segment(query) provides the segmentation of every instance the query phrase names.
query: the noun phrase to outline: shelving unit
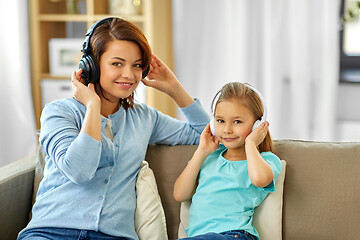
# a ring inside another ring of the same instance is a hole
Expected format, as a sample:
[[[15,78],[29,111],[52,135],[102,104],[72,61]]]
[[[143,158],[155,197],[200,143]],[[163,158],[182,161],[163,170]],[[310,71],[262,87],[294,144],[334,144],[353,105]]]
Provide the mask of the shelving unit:
[[[115,16],[129,20],[139,26],[145,34],[151,46],[153,45],[153,0],[141,0],[141,10],[139,14],[123,16],[112,15],[108,13],[108,0],[76,0],[70,1],[76,4],[83,4],[84,8],[80,13],[68,13],[67,4],[69,0],[29,0],[30,16],[31,60],[31,71],[32,91],[37,129],[40,129],[40,117],[42,109],[41,88],[41,83],[42,79],[70,79],[72,74],[60,76],[51,74],[49,64],[49,40],[52,38],[68,38],[67,33],[67,29],[68,23],[83,23],[84,27],[78,35],[84,37],[87,29],[96,21],[106,17]],[[79,50],[81,49],[81,44]]]

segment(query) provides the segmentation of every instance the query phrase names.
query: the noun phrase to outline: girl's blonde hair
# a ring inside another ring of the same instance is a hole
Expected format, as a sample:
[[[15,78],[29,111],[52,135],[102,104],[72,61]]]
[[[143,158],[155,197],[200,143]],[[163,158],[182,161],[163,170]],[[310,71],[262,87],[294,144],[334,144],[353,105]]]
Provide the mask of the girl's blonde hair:
[[[218,104],[219,103],[226,100],[232,100],[241,101],[251,112],[256,120],[261,119],[264,113],[263,103],[257,93],[247,86],[248,84],[237,82],[231,82],[224,85],[221,90],[218,98],[215,104],[215,110]],[[270,134],[268,130],[268,132],[262,143],[258,147],[260,153],[273,150],[273,142]]]

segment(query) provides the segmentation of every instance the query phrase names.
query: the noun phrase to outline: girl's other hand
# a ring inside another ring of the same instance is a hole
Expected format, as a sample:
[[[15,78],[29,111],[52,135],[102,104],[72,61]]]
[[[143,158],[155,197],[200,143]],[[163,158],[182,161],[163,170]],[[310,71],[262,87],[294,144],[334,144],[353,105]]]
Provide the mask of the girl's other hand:
[[[255,144],[256,148],[257,147],[262,143],[266,136],[268,132],[269,123],[267,121],[261,124],[255,129],[246,137],[245,142],[246,144],[251,142]]]
[[[200,143],[198,149],[198,150],[202,151],[205,155],[208,155],[212,153],[217,149],[219,145],[219,141],[218,138],[214,137],[211,132],[210,128],[210,124],[207,124],[207,125],[204,129],[200,137]]]
[[[91,105],[95,105],[93,104],[100,106],[100,99],[95,90],[95,87],[93,83],[89,83],[87,87],[81,78],[82,69],[78,70],[73,72],[72,75],[71,82],[72,80],[73,95],[75,99],[83,104],[84,106],[88,107]]]

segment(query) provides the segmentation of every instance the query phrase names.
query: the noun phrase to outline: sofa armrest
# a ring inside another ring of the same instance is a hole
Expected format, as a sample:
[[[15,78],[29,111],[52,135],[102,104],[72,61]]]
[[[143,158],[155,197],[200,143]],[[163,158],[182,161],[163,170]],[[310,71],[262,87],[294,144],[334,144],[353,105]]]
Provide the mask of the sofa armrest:
[[[36,162],[36,156],[35,154],[16,161],[0,168],[0,233],[1,239],[7,240],[8,239],[16,239],[18,233],[25,227],[29,220],[29,215],[32,205],[32,200],[35,168]]]

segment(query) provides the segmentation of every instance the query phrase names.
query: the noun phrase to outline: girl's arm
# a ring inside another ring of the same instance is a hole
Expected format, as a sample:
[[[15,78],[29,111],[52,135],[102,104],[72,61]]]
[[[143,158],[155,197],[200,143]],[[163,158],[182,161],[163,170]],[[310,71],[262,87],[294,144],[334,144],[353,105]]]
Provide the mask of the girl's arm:
[[[194,100],[187,92],[183,87],[174,74],[157,56],[153,54],[152,56],[151,67],[148,75],[147,76],[148,79],[144,79],[142,80],[145,85],[152,87],[169,95],[177,104],[181,108],[187,107],[192,104]]]
[[[87,108],[85,116],[84,121],[81,128],[81,132],[87,133],[91,137],[100,142],[101,140],[101,129],[100,104],[100,100],[99,96],[95,92],[94,84],[92,83],[89,84],[87,88],[81,81],[81,77],[82,69],[81,69],[76,72],[74,71],[72,75],[72,82],[74,94],[74,98],[83,104]]]
[[[213,137],[211,133],[209,124],[208,124],[201,135],[200,140],[200,144],[194,154],[192,158],[187,165],[183,171],[177,179],[174,185],[174,190],[173,195],[176,201],[181,202],[190,199],[195,191],[198,175],[201,167],[207,157],[218,148],[219,141]]]
[[[253,185],[257,187],[265,187],[269,185],[273,180],[274,176],[272,169],[268,163],[264,159],[260,154],[257,148],[259,144],[263,141],[268,131],[269,122],[265,122],[258,127],[250,134],[248,136],[245,141],[245,148],[248,165],[248,170],[250,179]]]

